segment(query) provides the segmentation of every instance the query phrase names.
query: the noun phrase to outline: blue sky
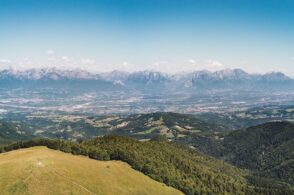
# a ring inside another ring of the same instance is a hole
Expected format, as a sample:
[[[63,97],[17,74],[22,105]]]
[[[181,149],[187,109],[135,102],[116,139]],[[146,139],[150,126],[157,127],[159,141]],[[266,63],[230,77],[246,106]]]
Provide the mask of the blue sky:
[[[201,69],[242,68],[250,72],[282,71],[294,77],[294,1],[286,0],[147,0],[0,0],[0,68],[13,67],[19,68],[46,67],[56,66],[63,68],[82,68],[97,71],[108,71],[114,69],[128,70],[130,71],[148,69],[171,72],[196,70]]]

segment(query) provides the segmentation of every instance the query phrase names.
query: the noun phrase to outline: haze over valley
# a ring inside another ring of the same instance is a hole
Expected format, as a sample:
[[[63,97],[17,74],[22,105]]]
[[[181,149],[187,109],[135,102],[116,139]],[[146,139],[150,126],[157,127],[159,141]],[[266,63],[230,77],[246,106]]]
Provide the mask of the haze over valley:
[[[274,72],[261,75],[257,74],[249,74],[240,69],[227,69],[213,72],[207,71],[199,71],[195,72],[170,75],[164,73],[148,71],[135,72],[131,73],[125,72],[115,71],[107,73],[95,74],[79,70],[37,69],[33,69],[22,71],[8,69],[0,72],[1,100],[1,113],[34,111],[35,112],[56,112],[79,113],[89,113],[102,115],[113,114],[123,114],[157,112],[176,112],[193,114],[203,112],[231,112],[248,109],[257,106],[278,106],[291,104],[293,102],[294,88],[294,79],[291,78],[280,72]]]

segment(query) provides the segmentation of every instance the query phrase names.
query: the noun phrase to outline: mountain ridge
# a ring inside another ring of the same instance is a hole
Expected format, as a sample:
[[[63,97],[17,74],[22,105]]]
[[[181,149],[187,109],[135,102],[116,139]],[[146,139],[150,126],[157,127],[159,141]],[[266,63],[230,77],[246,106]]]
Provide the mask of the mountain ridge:
[[[242,69],[238,68],[229,68],[213,71],[205,69],[201,70],[192,71],[186,72],[182,72],[171,74],[161,71],[151,70],[129,71],[114,70],[107,72],[92,72],[82,69],[67,69],[61,68],[54,67],[50,68],[38,68],[20,69],[12,68],[4,69],[0,70],[0,75],[6,74],[12,76],[19,77],[24,79],[25,74],[27,79],[40,79],[33,76],[42,75],[53,73],[57,74],[61,76],[66,76],[70,78],[78,78],[91,79],[95,79],[94,75],[100,78],[104,78],[106,80],[112,80],[117,78],[115,77],[120,77],[121,79],[125,79],[129,76],[139,75],[144,76],[149,74],[162,76],[170,78],[190,75],[194,75],[196,77],[200,75],[206,74],[216,78],[218,77],[220,78],[229,77],[233,78],[233,76],[237,77],[240,76],[244,77],[253,76],[263,76],[269,78],[275,78],[294,79],[279,71],[273,71],[262,73],[249,73]]]
[[[271,72],[263,74],[250,74],[241,69],[225,69],[217,71],[212,71],[204,70],[191,72],[187,73],[169,74],[157,71],[152,71],[148,70],[142,71],[128,72],[115,70],[111,72],[99,73],[94,73],[79,69],[70,70],[54,68],[45,68],[41,69],[29,69],[25,70],[7,69],[0,71],[0,86],[7,87],[21,87],[25,84],[34,86],[38,85],[42,87],[53,85],[56,87],[56,83],[62,83],[70,87],[77,84],[91,86],[90,89],[126,90],[144,90],[156,92],[162,92],[162,90],[169,92],[185,91],[195,92],[195,90],[204,92],[212,90],[221,91],[241,90],[245,91],[266,90],[273,91],[294,90],[294,79],[281,72]]]

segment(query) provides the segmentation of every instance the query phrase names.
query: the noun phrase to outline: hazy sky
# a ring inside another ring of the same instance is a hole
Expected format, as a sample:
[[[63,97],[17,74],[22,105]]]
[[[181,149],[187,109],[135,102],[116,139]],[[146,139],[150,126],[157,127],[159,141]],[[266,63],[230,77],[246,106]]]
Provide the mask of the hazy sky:
[[[290,0],[94,0],[0,0],[0,68],[12,67],[23,68],[58,66],[56,67],[83,68],[96,71],[108,71],[114,69],[127,70],[131,71],[136,70],[151,69],[170,72],[196,70],[205,68],[213,70],[224,68],[242,68],[250,72],[282,71],[289,75],[294,76],[294,1]]]

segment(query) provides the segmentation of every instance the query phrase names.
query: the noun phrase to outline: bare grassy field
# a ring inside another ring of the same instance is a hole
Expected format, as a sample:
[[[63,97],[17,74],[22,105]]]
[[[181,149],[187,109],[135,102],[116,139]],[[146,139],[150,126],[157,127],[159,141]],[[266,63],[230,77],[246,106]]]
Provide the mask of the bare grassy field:
[[[97,161],[81,156],[76,156],[58,151],[52,150],[45,147],[32,147],[34,148],[23,149],[1,154],[0,155],[0,195],[13,194],[36,194],[40,195],[51,194],[79,194],[140,194],[183,194],[177,190],[155,181],[141,173],[132,169],[128,164],[118,161]]]

